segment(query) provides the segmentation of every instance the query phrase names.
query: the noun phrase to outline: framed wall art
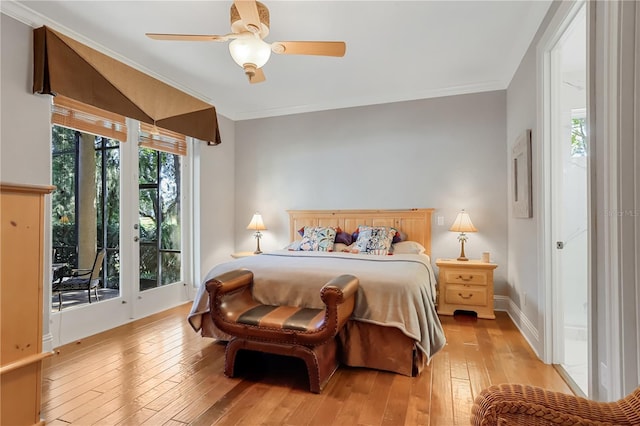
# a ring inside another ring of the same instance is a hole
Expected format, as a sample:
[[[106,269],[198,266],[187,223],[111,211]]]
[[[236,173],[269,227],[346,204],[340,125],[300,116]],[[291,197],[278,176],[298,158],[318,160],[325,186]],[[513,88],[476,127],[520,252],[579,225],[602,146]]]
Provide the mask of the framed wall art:
[[[531,130],[527,129],[517,139],[512,149],[512,208],[513,216],[517,218],[529,218],[533,217],[532,202],[532,173],[531,150]]]

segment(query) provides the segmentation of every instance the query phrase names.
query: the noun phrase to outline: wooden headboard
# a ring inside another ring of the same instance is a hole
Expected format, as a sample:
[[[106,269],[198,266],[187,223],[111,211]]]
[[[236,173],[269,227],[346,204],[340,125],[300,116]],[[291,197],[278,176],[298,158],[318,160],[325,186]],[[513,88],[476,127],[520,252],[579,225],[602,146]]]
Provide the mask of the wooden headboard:
[[[431,256],[431,218],[434,208],[424,209],[388,210],[288,210],[290,229],[290,241],[301,239],[298,230],[305,226],[330,226],[339,227],[346,232],[354,232],[359,225],[380,226],[391,226],[407,234],[407,239],[421,244],[425,247],[427,255]]]

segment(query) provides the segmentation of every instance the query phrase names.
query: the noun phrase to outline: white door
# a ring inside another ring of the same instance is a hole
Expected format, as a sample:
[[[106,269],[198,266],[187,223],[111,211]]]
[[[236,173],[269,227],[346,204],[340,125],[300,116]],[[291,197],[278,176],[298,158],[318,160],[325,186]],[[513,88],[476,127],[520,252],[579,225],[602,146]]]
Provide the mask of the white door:
[[[588,349],[589,321],[588,289],[589,284],[588,227],[588,194],[586,108],[587,102],[586,71],[586,9],[584,4],[566,29],[551,52],[551,113],[550,117],[551,133],[551,227],[556,246],[552,256],[552,298],[554,306],[553,325],[553,361],[570,381],[577,392],[588,395],[589,371]]]
[[[139,318],[175,306],[190,299],[189,288],[185,283],[192,281],[190,277],[191,272],[189,247],[190,201],[190,157],[152,148],[138,144],[132,146],[131,158],[135,159],[131,192],[132,208],[128,217],[133,222],[129,225],[132,232],[130,237],[135,245],[131,254],[132,268],[128,276],[135,285],[132,289],[133,309],[133,318]],[[154,139],[163,143],[156,144],[161,148],[172,142],[171,137],[160,129],[160,134],[154,136],[142,130],[140,141],[148,141],[153,145]]]
[[[84,240],[90,240],[88,246],[107,247],[107,253],[100,292],[102,296],[98,302],[89,303],[84,293],[79,303],[64,293],[62,309],[58,311],[58,294],[52,296],[50,321],[53,347],[59,346],[115,327],[187,301],[189,296],[185,281],[191,282],[192,268],[183,266],[190,263],[189,241],[190,215],[191,159],[187,156],[176,156],[138,148],[139,131],[137,121],[127,119],[128,129],[127,142],[85,135],[71,142],[75,130],[54,128],[54,139],[61,138],[59,143],[54,140],[53,181],[67,188],[79,194],[52,202],[53,248],[59,247],[54,254],[53,265],[70,259],[70,255],[64,251],[78,251]],[[93,164],[94,151],[96,171],[88,174],[80,170],[83,162]],[[140,165],[149,166],[149,159],[155,162],[151,173],[140,173]],[[84,190],[75,175],[79,175],[92,182]],[[78,225],[79,217],[93,217],[93,222],[88,225]],[[65,231],[75,233],[64,243],[55,241],[63,236]],[[83,149],[70,148],[74,143]],[[59,144],[60,152],[55,152]],[[148,196],[154,192],[155,198]]]

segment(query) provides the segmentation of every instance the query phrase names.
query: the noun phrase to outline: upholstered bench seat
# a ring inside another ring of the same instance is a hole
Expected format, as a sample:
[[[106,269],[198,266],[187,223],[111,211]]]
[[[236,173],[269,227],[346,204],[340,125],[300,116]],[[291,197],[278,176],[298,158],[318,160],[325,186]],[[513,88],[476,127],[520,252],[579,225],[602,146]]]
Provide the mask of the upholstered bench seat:
[[[234,270],[216,277],[208,281],[206,286],[210,299],[210,310],[214,324],[221,330],[234,337],[227,344],[225,356],[225,374],[232,378],[234,374],[235,359],[238,351],[243,349],[297,357],[304,360],[308,371],[311,392],[319,393],[338,367],[338,359],[336,335],[352,314],[355,304],[355,295],[359,285],[358,279],[351,275],[341,275],[331,280],[321,288],[320,297],[325,305],[325,309],[318,309],[290,306],[277,306],[261,304],[255,301],[252,296],[253,273],[248,270]]]
[[[307,332],[316,332],[321,328],[324,323],[324,309],[301,308],[289,306],[277,306],[256,304],[248,310],[240,314],[236,320],[237,323],[284,330],[291,330]]]

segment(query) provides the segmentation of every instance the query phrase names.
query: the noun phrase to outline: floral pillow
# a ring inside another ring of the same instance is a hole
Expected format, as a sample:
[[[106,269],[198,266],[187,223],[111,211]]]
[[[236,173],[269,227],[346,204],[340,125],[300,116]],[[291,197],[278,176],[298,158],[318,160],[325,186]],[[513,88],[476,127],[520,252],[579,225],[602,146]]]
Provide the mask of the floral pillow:
[[[396,229],[389,227],[374,227],[361,225],[358,229],[358,237],[351,252],[379,255],[387,255],[391,247],[393,239],[397,232]]]
[[[332,251],[333,249],[336,232],[335,228],[329,227],[320,227],[306,226],[304,229],[304,234],[299,246],[299,250],[304,251]]]
[[[347,246],[352,244],[355,240],[352,238],[352,234],[345,232],[339,227],[337,227],[336,229],[335,227],[336,234],[334,242],[335,244],[340,243],[347,245]],[[304,237],[304,233],[305,227],[301,227],[297,232],[302,237]]]
[[[407,234],[401,231],[394,228],[390,228],[396,231],[392,241],[393,244],[407,240]],[[356,231],[351,234],[352,242],[354,242],[358,239],[359,229],[356,230]]]

